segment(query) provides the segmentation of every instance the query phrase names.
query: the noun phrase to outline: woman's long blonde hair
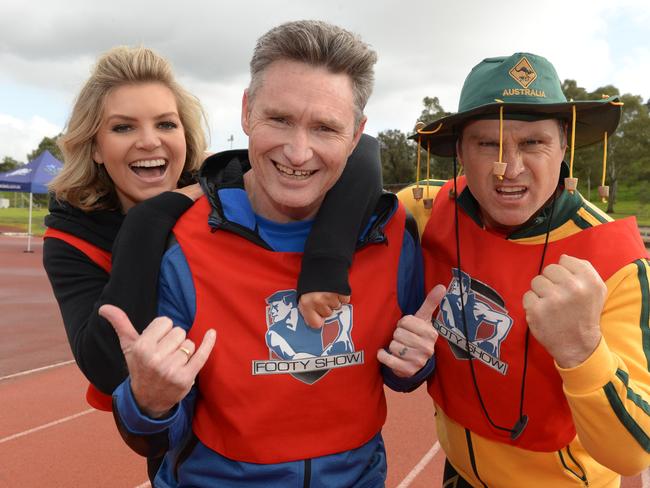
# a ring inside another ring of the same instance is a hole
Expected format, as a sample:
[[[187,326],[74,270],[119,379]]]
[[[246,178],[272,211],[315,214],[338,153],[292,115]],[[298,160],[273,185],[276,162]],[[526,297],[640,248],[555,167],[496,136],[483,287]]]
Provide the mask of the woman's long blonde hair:
[[[57,140],[64,156],[64,165],[62,170],[52,181],[49,186],[55,197],[85,211],[104,209],[119,209],[120,205],[113,183],[103,166],[95,163],[92,159],[94,140],[100,126],[106,97],[114,88],[127,84],[156,82],[164,85],[171,90],[175,97],[180,119],[183,126],[186,140],[186,159],[183,171],[184,175],[197,171],[205,156],[206,144],[206,116],[199,101],[175,81],[172,67],[168,61],[148,48],[119,46],[110,50],[100,57],[91,75],[77,97],[64,134]]]

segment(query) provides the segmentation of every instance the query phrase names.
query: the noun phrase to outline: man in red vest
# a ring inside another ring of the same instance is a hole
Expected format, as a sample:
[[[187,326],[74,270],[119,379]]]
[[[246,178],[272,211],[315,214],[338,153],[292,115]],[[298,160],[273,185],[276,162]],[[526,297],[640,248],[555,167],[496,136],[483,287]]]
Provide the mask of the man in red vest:
[[[199,175],[206,195],[184,214],[173,229],[175,241],[163,258],[159,287],[159,310],[161,315],[139,336],[120,310],[106,305],[99,312],[112,322],[124,351],[130,377],[113,392],[114,410],[121,432],[131,446],[144,456],[168,452],[155,480],[155,486],[240,486],[264,488],[293,486],[382,487],[386,476],[386,458],[380,431],[387,415],[383,384],[420,383],[431,371],[435,332],[430,322],[422,325],[408,318],[399,322],[401,342],[391,339],[400,316],[415,312],[422,299],[422,270],[418,240],[405,229],[406,213],[393,194],[382,195],[369,226],[358,243],[349,279],[355,291],[349,304],[336,304],[321,328],[309,328],[299,312],[295,287],[305,240],[325,195],[340,177],[348,157],[361,138],[366,119],[362,113],[372,88],[375,53],[352,33],[323,22],[307,21],[283,24],[259,38],[251,64],[251,82],[242,99],[242,126],[249,138],[249,151],[229,151],[209,157]],[[382,369],[376,354],[388,346],[395,355],[394,370]],[[444,290],[426,300],[418,314],[430,317]],[[242,174],[244,160],[249,160],[251,169]]]
[[[433,323],[440,334],[436,347],[436,369],[428,385],[437,409],[438,436],[446,453],[445,486],[508,487],[619,486],[620,476],[636,474],[650,464],[650,321],[648,256],[633,218],[615,221],[577,193],[573,170],[574,147],[605,141],[617,127],[622,106],[614,96],[592,101],[567,101],[554,67],[544,57],[521,52],[511,56],[486,59],[473,68],[462,89],[458,112],[420,128],[415,136],[424,150],[459,161],[465,175],[446,183],[428,182],[417,184],[432,200],[422,201],[421,191],[403,190],[399,196],[416,217],[421,228],[426,286],[442,282],[448,290]],[[606,197],[607,187],[600,187],[601,196]]]

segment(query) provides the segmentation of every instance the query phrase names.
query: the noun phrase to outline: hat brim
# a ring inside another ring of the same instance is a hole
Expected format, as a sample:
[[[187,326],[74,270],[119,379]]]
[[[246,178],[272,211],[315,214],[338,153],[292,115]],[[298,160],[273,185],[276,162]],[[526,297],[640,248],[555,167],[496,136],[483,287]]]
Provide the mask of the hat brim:
[[[438,119],[411,136],[410,139],[419,140],[423,148],[430,148],[431,153],[444,157],[454,156],[456,149],[456,142],[463,126],[470,121],[498,115],[499,107],[504,106],[504,119],[517,119],[531,121],[552,118],[562,119],[571,122],[572,114],[572,106],[576,106],[576,147],[586,146],[603,140],[605,131],[610,135],[616,130],[621,116],[621,107],[618,103],[619,97],[608,97],[610,98],[594,101],[578,101],[550,104],[508,103],[492,103],[480,106],[464,112],[457,113]]]

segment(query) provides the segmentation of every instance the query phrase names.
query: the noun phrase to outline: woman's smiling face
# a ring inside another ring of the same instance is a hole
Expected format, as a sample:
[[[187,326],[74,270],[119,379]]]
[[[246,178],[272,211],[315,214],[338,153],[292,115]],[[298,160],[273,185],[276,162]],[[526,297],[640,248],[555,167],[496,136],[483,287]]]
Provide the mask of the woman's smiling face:
[[[114,184],[121,205],[124,212],[139,202],[157,195],[162,192],[175,189],[186,160],[186,139],[178,111],[176,99],[171,90],[161,83],[153,82],[123,85],[112,90],[106,97],[100,127],[94,141],[93,158],[97,164],[103,164]]]

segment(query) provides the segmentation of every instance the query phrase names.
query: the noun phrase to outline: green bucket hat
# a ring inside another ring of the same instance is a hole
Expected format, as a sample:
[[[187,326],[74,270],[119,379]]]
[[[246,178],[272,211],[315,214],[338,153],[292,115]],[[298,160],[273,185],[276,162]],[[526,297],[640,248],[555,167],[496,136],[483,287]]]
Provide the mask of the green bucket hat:
[[[573,106],[576,110],[575,146],[579,147],[602,141],[606,131],[610,136],[618,125],[621,113],[621,107],[616,96],[586,101],[568,101],[562,91],[560,80],[553,65],[544,57],[528,53],[516,53],[508,57],[487,58],[474,67],[467,77],[462,89],[457,113],[441,118],[416,132],[411,138],[419,141],[422,146],[438,156],[454,156],[457,138],[464,124],[471,120],[498,117],[502,106],[504,119],[535,120],[555,118],[572,121]]]

